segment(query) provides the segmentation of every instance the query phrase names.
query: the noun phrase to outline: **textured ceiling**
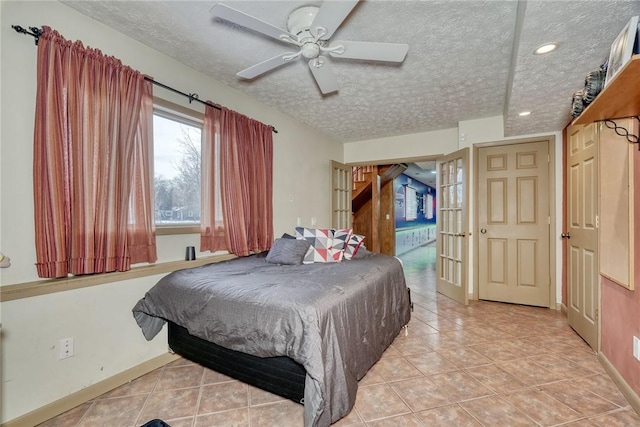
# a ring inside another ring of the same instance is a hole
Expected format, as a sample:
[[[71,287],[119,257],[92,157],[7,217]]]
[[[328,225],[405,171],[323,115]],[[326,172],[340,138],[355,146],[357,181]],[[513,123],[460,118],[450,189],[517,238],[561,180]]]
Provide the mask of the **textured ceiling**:
[[[505,137],[560,130],[568,123],[571,97],[574,91],[583,87],[585,74],[594,70],[607,58],[611,44],[632,15],[640,15],[640,1],[548,1],[544,0],[514,1],[397,1],[361,0],[331,39],[409,43],[409,52],[404,63],[395,65],[330,58],[340,86],[339,92],[324,96],[319,91],[305,61],[297,60],[251,81],[239,80],[234,73],[286,51],[292,51],[291,46],[254,32],[211,17],[209,11],[216,1],[62,1],[81,12],[121,32],[273,107],[343,142],[356,141],[456,127],[461,121],[505,114]],[[224,3],[286,30],[287,14],[301,5],[323,3],[299,1],[231,1]],[[532,51],[542,43],[559,42],[559,49],[545,56],[534,56]],[[525,109],[532,115],[522,118],[517,114]],[[197,91],[197,88],[178,88],[185,91]]]

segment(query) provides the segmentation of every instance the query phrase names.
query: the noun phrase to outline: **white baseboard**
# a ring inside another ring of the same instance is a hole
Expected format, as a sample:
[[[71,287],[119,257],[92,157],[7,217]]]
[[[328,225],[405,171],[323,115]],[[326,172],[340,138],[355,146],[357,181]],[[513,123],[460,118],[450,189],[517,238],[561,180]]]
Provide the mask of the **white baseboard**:
[[[122,385],[180,358],[180,356],[170,353],[166,353],[120,373],[94,384],[12,420],[2,424],[2,427],[24,427],[37,425],[61,414]]]
[[[640,398],[636,392],[631,387],[601,351],[598,355],[598,359],[606,371],[610,376],[616,385],[638,415],[640,415]]]
[[[567,306],[560,302],[558,303],[557,304],[557,309],[566,317],[568,312],[567,311]]]

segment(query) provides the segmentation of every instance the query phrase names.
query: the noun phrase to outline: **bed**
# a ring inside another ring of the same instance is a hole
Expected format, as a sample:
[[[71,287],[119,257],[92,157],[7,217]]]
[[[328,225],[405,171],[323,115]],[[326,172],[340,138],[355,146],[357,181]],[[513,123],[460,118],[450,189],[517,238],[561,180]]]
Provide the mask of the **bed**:
[[[208,265],[174,272],[161,279],[134,307],[133,314],[145,337],[150,340],[168,323],[170,347],[178,354],[210,368],[304,404],[305,427],[327,426],[348,414],[355,402],[358,383],[410,320],[410,300],[401,263],[394,257],[362,250],[350,261],[293,265],[283,265],[267,262],[265,254],[248,256]]]

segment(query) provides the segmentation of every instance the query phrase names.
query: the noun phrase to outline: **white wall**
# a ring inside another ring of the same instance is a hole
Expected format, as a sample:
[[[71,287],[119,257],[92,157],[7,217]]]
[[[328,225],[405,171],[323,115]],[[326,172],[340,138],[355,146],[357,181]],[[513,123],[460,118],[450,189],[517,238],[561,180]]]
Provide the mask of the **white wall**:
[[[0,211],[0,250],[12,258],[12,267],[0,270],[0,284],[4,286],[36,280],[32,188],[32,151],[36,69],[36,49],[32,38],[15,32],[10,24],[26,26],[46,24],[70,40],[80,40],[122,60],[126,64],[164,83],[186,92],[197,92],[201,99],[209,99],[276,127],[280,133],[274,135],[274,228],[276,235],[293,231],[298,216],[306,226],[312,217],[317,217],[318,225],[329,224],[329,176],[330,160],[344,161],[342,145],[283,114],[205,76],[55,1],[1,1],[0,6],[1,70]],[[164,332],[150,343],[145,341],[131,314],[131,308],[161,276],[155,276],[2,303],[2,422],[8,421],[166,352],[166,336]],[[198,245],[198,235],[158,236],[159,262],[183,259],[185,245]],[[58,340],[75,336],[76,357],[58,361]],[[155,87],[155,95],[189,107],[186,99]]]
[[[458,150],[458,128],[413,134],[401,135],[391,137],[348,143],[344,143],[344,162],[358,164],[375,163],[382,160],[386,161],[391,160],[442,155]]]
[[[495,116],[493,117],[458,122],[459,140],[459,147],[473,147],[474,144],[492,141],[497,141],[504,138],[504,131],[503,116]]]

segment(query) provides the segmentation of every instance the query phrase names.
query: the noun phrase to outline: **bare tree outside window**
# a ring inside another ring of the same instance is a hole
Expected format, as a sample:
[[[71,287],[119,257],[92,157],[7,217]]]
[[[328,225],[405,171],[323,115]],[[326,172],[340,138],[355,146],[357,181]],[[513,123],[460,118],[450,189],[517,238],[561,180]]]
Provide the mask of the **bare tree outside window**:
[[[160,225],[191,225],[200,223],[201,159],[201,128],[185,123],[154,114],[154,176],[155,198],[155,224]]]

